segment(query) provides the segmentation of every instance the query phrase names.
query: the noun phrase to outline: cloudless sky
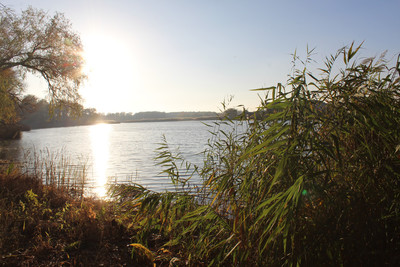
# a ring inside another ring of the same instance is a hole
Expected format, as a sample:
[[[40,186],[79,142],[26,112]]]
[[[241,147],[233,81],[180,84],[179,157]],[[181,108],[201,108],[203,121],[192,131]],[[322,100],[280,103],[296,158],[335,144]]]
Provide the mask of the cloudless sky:
[[[60,11],[71,21],[73,30],[79,33],[85,48],[86,68],[89,78],[81,90],[85,107],[93,107],[102,112],[177,111],[218,111],[221,107],[220,103],[230,95],[234,96],[232,107],[242,104],[253,111],[259,103],[258,95],[249,89],[272,86],[279,82],[285,83],[291,70],[291,55],[294,51],[303,56],[308,47],[315,48],[315,67],[322,67],[324,58],[347,44],[364,42],[362,55],[366,57],[379,55],[387,49],[387,59],[395,59],[400,52],[400,0],[375,1],[331,0],[284,0],[280,1],[232,0],[54,0],[0,0],[5,5],[19,12],[29,6],[46,10],[50,15]],[[39,79],[29,78],[27,92],[42,96],[46,88]]]

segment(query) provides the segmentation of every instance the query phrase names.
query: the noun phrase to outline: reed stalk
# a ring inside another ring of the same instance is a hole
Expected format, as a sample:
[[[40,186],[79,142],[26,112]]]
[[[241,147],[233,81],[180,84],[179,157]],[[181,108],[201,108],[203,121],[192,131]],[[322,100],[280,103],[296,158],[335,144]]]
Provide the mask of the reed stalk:
[[[214,135],[205,154],[205,165],[195,171],[203,178],[203,184],[195,190],[190,185],[190,179],[183,179],[181,157],[172,154],[166,141],[160,147],[159,159],[174,183],[181,185],[184,191],[163,193],[156,193],[134,186],[116,194],[122,202],[127,211],[139,211],[132,220],[142,221],[139,240],[147,243],[155,233],[165,238],[165,247],[178,249],[188,260],[188,264],[203,263],[213,267],[219,265],[236,266],[359,265],[397,264],[400,260],[400,212],[400,148],[400,66],[400,61],[390,68],[384,57],[366,59],[360,62],[355,59],[361,48],[351,44],[325,60],[325,65],[317,76],[308,69],[313,51],[307,51],[307,57],[303,61],[294,53],[293,62],[296,67],[285,85],[280,83],[276,86],[258,89],[267,92],[257,111],[250,119],[245,116],[216,123]],[[238,121],[246,123],[247,129],[244,133],[236,131],[225,131],[221,124],[233,125]],[[132,191],[136,192],[133,197],[124,198]]]
[[[34,149],[33,153],[28,151],[25,157],[26,158],[24,167],[25,172],[37,178],[42,181],[44,185],[53,186],[57,188],[71,192],[82,197],[84,193],[86,185],[88,167],[88,160],[83,157],[78,158],[78,161],[73,161],[72,159],[64,149],[53,151],[46,147],[44,150],[38,150]]]

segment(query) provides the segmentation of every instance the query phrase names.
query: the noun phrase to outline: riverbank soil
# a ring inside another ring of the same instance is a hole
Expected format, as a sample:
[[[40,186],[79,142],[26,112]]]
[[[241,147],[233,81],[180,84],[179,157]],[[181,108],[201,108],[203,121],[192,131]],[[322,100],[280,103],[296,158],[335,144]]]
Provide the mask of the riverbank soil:
[[[74,197],[64,189],[45,186],[35,178],[22,174],[12,166],[3,167],[0,173],[0,266],[155,266],[168,266],[173,257],[169,251],[159,248],[155,245],[149,248],[137,243],[131,238],[134,234],[134,229],[120,220],[115,208],[114,203],[90,198]]]

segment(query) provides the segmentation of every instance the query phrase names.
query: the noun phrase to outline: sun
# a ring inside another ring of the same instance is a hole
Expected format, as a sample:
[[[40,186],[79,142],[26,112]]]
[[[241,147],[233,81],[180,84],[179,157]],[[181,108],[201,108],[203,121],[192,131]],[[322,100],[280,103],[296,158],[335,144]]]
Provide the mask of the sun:
[[[84,99],[86,107],[91,107],[95,108],[100,112],[116,112],[121,106],[121,99],[125,100],[130,97],[137,86],[138,78],[138,73],[133,56],[132,49],[127,46],[125,42],[117,38],[110,36],[96,34],[82,37],[84,48],[83,56],[85,61],[85,65],[83,71],[88,77],[87,81],[81,90],[81,94]]]

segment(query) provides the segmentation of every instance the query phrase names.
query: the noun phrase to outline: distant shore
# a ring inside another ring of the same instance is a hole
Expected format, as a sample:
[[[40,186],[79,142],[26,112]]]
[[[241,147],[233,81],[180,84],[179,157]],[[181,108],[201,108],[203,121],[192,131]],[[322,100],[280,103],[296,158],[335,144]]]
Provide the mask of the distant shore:
[[[87,123],[79,123],[56,124],[52,124],[39,127],[26,127],[21,131],[28,131],[32,129],[41,129],[52,128],[65,127],[84,126],[100,124],[110,124],[131,123],[152,122],[163,122],[184,121],[199,121],[212,120],[216,120],[220,119],[219,117],[215,116],[213,117],[209,117],[187,118],[162,118],[146,119],[128,120],[124,121],[108,120],[99,120]]]
[[[0,129],[0,140],[13,139],[21,139],[21,132],[37,129],[57,128],[62,127],[67,127],[84,126],[100,124],[109,124],[132,123],[155,122],[164,122],[187,121],[201,121],[216,120],[221,119],[217,116],[213,116],[211,117],[206,117],[184,118],[163,118],[145,119],[129,120],[125,121],[107,120],[100,120],[91,122],[83,123],[78,123],[80,122],[75,123],[71,122],[65,123],[44,125],[33,127],[26,125],[3,125]]]
[[[221,119],[217,116],[212,116],[214,117],[205,117],[187,118],[167,118],[149,119],[143,119],[131,120],[120,122],[121,123],[128,123],[147,122],[162,122],[181,121],[193,121],[212,120],[216,120]]]
[[[153,111],[139,112],[134,114],[125,112],[101,114],[96,112],[94,109],[84,109],[79,117],[71,116],[67,114],[62,114],[58,116],[51,116],[48,112],[48,103],[33,113],[25,114],[25,117],[18,123],[21,125],[25,125],[31,129],[39,129],[61,127],[82,126],[86,125],[103,124],[133,123],[138,122],[162,122],[177,121],[200,120],[215,120],[220,118],[222,114],[209,111],[198,111],[188,112],[184,111],[180,112],[165,112]]]

